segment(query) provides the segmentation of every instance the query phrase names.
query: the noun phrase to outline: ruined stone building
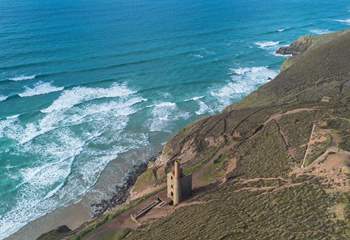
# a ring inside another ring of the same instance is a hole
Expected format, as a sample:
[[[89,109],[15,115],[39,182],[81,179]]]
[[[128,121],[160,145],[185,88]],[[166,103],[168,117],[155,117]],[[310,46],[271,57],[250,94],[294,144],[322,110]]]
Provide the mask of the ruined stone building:
[[[179,162],[177,161],[176,160],[172,169],[167,175],[167,194],[168,198],[172,200],[173,204],[173,205],[177,205],[178,203],[192,195],[192,175],[184,176],[182,169]]]

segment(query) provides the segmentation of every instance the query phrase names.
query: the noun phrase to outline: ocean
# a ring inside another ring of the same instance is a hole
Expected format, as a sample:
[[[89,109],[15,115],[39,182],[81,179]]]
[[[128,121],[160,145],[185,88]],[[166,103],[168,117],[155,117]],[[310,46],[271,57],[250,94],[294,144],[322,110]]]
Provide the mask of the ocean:
[[[181,128],[198,119],[222,111],[227,105],[238,101],[278,74],[280,66],[285,58],[274,53],[277,48],[287,45],[300,36],[308,34],[319,35],[347,28],[350,24],[350,2],[345,0],[271,0],[267,1],[243,0],[191,1],[161,0],[1,0],[0,7],[0,239],[4,239],[28,223],[60,207],[79,201],[87,192],[92,190],[102,172],[109,162],[130,151],[140,151],[149,157]],[[130,159],[118,162],[120,170],[115,173],[122,179],[134,165],[140,164],[140,160]]]

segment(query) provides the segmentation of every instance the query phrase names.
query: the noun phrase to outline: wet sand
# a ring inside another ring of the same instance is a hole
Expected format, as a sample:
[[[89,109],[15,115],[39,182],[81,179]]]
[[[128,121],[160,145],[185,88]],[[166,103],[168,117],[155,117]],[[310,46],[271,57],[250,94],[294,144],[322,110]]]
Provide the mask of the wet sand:
[[[17,232],[6,239],[7,240],[33,240],[39,237],[40,235],[58,227],[62,225],[67,225],[70,229],[74,229],[78,227],[83,223],[90,219],[90,210],[89,206],[84,205],[83,201],[80,202],[64,208],[57,209],[53,212],[42,217],[26,225],[21,229]]]

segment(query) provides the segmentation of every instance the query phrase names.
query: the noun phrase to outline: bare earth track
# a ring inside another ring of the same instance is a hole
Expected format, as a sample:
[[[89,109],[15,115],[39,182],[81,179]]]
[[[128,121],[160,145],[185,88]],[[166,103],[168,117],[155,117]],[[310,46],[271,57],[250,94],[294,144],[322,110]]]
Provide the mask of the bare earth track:
[[[302,51],[292,50],[299,53],[276,78],[245,98],[242,102],[228,107],[221,114],[202,119],[182,130],[166,144],[160,156],[138,179],[133,189],[133,200],[118,209],[114,210],[70,233],[65,239],[114,240],[118,239],[133,240],[153,239],[176,240],[195,239],[216,240],[285,239],[296,240],[308,239],[319,240],[323,239],[342,240],[350,239],[350,95],[350,31],[326,36],[326,40],[312,41],[306,41],[308,45],[301,47]],[[186,172],[194,175],[194,196],[176,207],[168,206],[156,208],[140,219],[138,224],[131,221],[129,215],[151,202],[157,196],[165,198],[164,182],[166,172],[174,160],[181,160]],[[39,239],[61,239],[63,237],[54,238],[52,233]],[[300,46],[304,42],[298,42],[293,48]]]

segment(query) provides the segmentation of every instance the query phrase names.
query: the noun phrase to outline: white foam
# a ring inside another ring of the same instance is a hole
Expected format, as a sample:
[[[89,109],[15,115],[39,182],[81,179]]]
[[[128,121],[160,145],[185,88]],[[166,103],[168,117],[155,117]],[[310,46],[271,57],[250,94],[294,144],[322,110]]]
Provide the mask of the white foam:
[[[12,129],[15,134],[9,134],[10,137],[16,139],[20,144],[24,144],[32,140],[37,137],[47,133],[56,129],[63,126],[70,126],[77,125],[89,120],[93,121],[97,118],[101,118],[101,121],[105,121],[105,117],[108,121],[108,115],[113,115],[117,117],[127,116],[136,112],[137,111],[131,107],[134,105],[141,102],[146,101],[146,99],[139,97],[134,97],[124,101],[114,101],[106,103],[91,104],[74,109],[70,112],[66,112],[65,110],[60,110],[48,113],[41,119],[36,123],[28,123],[24,128],[20,126],[12,126]]]
[[[52,162],[45,163],[39,166],[22,169],[21,174],[24,182],[36,188],[47,187],[53,186],[58,182],[63,182],[66,178],[70,172],[71,164],[75,156],[77,156],[82,151],[85,141],[83,141],[79,138],[73,136],[68,130],[57,133],[57,137],[61,140],[59,140],[59,144],[55,143],[50,143],[45,145],[45,149],[43,149],[39,146],[34,146],[26,147],[31,150],[38,151],[43,155],[49,159],[54,158]]]
[[[108,119],[109,117],[105,115],[126,116],[135,112],[132,108],[134,104],[147,100],[134,95],[129,99],[120,99],[116,101],[92,104],[75,108],[71,108],[75,105],[85,100],[92,100],[96,98],[100,98],[110,96],[129,96],[127,95],[133,92],[125,86],[120,87],[115,85],[110,88],[96,88],[96,92],[93,88],[80,88],[64,91],[60,97],[48,108],[42,111],[45,115],[36,121],[28,123],[24,126],[18,122],[17,116],[12,119],[7,119],[0,122],[0,135],[15,140],[21,144],[27,143],[39,136],[54,130],[59,127],[77,125],[89,120],[94,121],[94,119],[99,118],[103,120],[104,117]],[[86,120],[85,118],[90,118]]]
[[[33,88],[27,87],[25,87],[25,91],[24,92],[19,94],[20,97],[29,97],[33,96],[46,94],[63,90],[65,88],[63,87],[59,87],[55,86],[50,83],[40,82],[36,83]]]
[[[47,161],[43,162],[38,161],[36,166],[24,168],[20,171],[22,178],[22,183],[16,187],[20,193],[15,203],[12,207],[10,211],[5,213],[0,219],[0,238],[6,237],[16,231],[27,223],[55,209],[61,202],[57,199],[50,198],[63,187],[65,178],[70,174],[71,169],[71,165],[75,157],[80,154],[85,143],[78,138],[69,130],[58,132],[56,136],[57,142],[51,142],[47,144],[40,144],[26,145],[21,148],[21,151],[40,154]],[[47,193],[47,189],[53,189]]]
[[[349,25],[350,25],[350,19],[339,19],[335,20],[335,21]]]
[[[277,57],[281,57],[286,58],[294,56],[291,54],[281,54],[277,53],[277,49],[280,47],[287,47],[291,45],[289,44],[285,44],[283,45],[281,44],[276,47],[271,49],[270,53],[275,56]]]
[[[175,103],[169,102],[164,102],[157,104],[153,105],[152,115],[152,119],[149,127],[151,132],[158,131],[168,131],[167,128],[171,122],[181,119],[186,119],[189,117],[189,113],[180,111]]]
[[[198,102],[199,108],[195,113],[198,115],[201,115],[206,113],[209,112],[213,112],[205,102],[198,100],[196,100],[197,104]]]
[[[64,181],[62,181],[62,182],[58,184],[55,188],[47,193],[43,199],[46,200],[52,197],[63,187],[64,187]]]
[[[332,33],[330,32],[333,32],[327,29],[311,29],[310,32],[314,34],[320,35]]]
[[[258,47],[263,49],[272,48],[277,46],[281,43],[278,41],[258,41],[260,42],[255,42],[255,43]]]
[[[186,102],[190,101],[194,101],[204,98],[204,96],[197,96],[187,99],[183,100]]]
[[[294,56],[291,54],[280,54],[275,51],[274,50],[273,55],[277,57],[281,57],[286,58]]]
[[[31,189],[27,188],[25,194],[24,192],[21,198],[16,201],[16,205],[8,212],[3,215],[0,219],[0,239],[3,239],[14,233],[26,224],[28,219],[34,220],[36,216],[42,212],[50,208],[50,202],[42,202],[37,199],[31,199],[32,195],[31,196]]]
[[[272,55],[280,57],[285,57],[285,56],[277,54],[276,51],[278,48],[282,46],[279,41],[264,41],[260,42],[256,42],[255,44],[260,48],[266,50]]]
[[[92,104],[87,107],[82,111],[86,112],[81,115],[85,117],[89,115],[100,114],[104,112],[107,113],[114,112],[112,113],[116,116],[127,116],[132,114],[136,112],[136,110],[132,108],[131,107],[136,104],[142,102],[147,101],[147,99],[139,97],[135,97],[131,99],[124,102],[112,102],[100,104]]]
[[[1,95],[0,96],[0,102],[5,101],[8,97]]]
[[[20,81],[31,80],[36,78],[36,75],[30,75],[26,76],[24,75],[20,75],[20,76],[9,78],[9,80],[14,81]]]
[[[196,96],[194,97],[193,97],[189,99],[183,100],[186,102],[193,101],[197,103],[199,107],[200,108],[196,111],[194,112],[198,115],[201,115],[206,113],[208,112],[212,113],[214,111],[203,101],[200,100],[204,98],[204,96]]]
[[[144,147],[149,144],[148,137],[138,134],[123,134],[122,130],[126,125],[125,123],[117,120],[113,122],[113,126],[111,126],[115,131],[109,136],[100,136],[95,139],[95,144],[103,143],[108,145],[108,150],[100,151],[91,151],[84,150],[80,156],[76,160],[75,174],[81,177],[78,178],[71,176],[68,178],[70,185],[65,187],[65,191],[60,191],[57,194],[60,199],[70,199],[83,194],[87,189],[81,186],[94,186],[97,180],[102,171],[110,161],[116,158],[121,153],[135,148],[136,147]],[[90,161],[85,161],[87,157]],[[111,131],[108,128],[107,131]]]
[[[204,56],[200,54],[193,54],[193,57],[201,59],[205,57]]]
[[[86,106],[78,107],[69,112],[70,108],[84,100],[90,100],[110,96],[129,96],[127,95],[133,91],[128,90],[126,86],[122,86],[121,91],[115,91],[118,90],[117,86],[113,86],[109,89],[104,89],[96,88],[96,93],[92,87],[83,92],[82,88],[64,93],[48,108],[42,111],[46,115],[36,123],[28,123],[24,129],[16,137],[21,144],[27,143],[28,142],[39,136],[49,132],[61,126],[70,126],[80,124],[88,120],[84,119],[90,117],[92,121],[97,117],[104,121],[104,117],[108,118],[102,113],[112,114],[117,117],[122,116],[127,116],[134,113],[136,111],[131,107],[134,105],[141,102],[146,101],[146,99],[136,96],[132,97],[134,98],[97,104],[93,103]],[[73,98],[65,99],[61,96],[69,97],[70,96],[74,96]],[[98,93],[106,93],[103,95],[98,95]],[[79,93],[82,95],[74,95]]]
[[[231,69],[231,81],[220,89],[212,91],[211,95],[217,98],[221,104],[226,105],[232,103],[232,100],[243,97],[256,89],[260,85],[265,83],[269,81],[269,78],[274,78],[279,73],[266,67],[246,67],[242,68]]]
[[[177,109],[177,107],[175,103],[168,102],[164,102],[159,104],[154,105],[153,111],[153,115],[159,119],[157,120],[164,121],[168,120],[170,114]]]
[[[77,199],[94,185],[102,171],[110,161],[114,159],[121,153],[141,145],[146,146],[148,140],[146,136],[133,135],[129,136],[122,133],[128,124],[129,116],[138,110],[133,105],[147,100],[139,96],[122,94],[126,98],[111,99],[83,104],[69,108],[58,108],[44,114],[38,119],[24,125],[17,116],[0,120],[0,135],[10,138],[20,143],[17,150],[23,153],[40,157],[35,166],[27,167],[20,171],[22,182],[18,187],[20,193],[16,202],[10,211],[0,217],[0,239],[12,234],[27,223],[57,208]],[[80,127],[85,130],[77,135],[72,125],[85,124]],[[108,150],[101,148],[90,147],[89,143],[105,146],[109,145]],[[36,137],[45,134],[44,138],[36,138],[36,141],[31,141]]]
[[[17,115],[12,115],[5,118],[7,119],[16,119],[20,116],[18,113]]]
[[[8,117],[2,120],[0,120],[0,138],[3,137],[11,138],[12,139],[16,139],[18,135],[17,134],[20,130],[20,128],[22,127],[18,126],[18,117],[16,116],[12,116],[14,117]]]
[[[283,32],[287,29],[283,28],[279,28],[281,29],[277,29],[277,32]]]
[[[70,108],[80,103],[91,100],[95,99],[106,98],[125,97],[131,94],[136,93],[127,88],[127,86],[118,84],[114,84],[109,88],[98,88],[76,87],[69,90],[65,90],[58,99],[57,99],[47,108],[41,111],[44,113],[47,113],[64,109]]]

